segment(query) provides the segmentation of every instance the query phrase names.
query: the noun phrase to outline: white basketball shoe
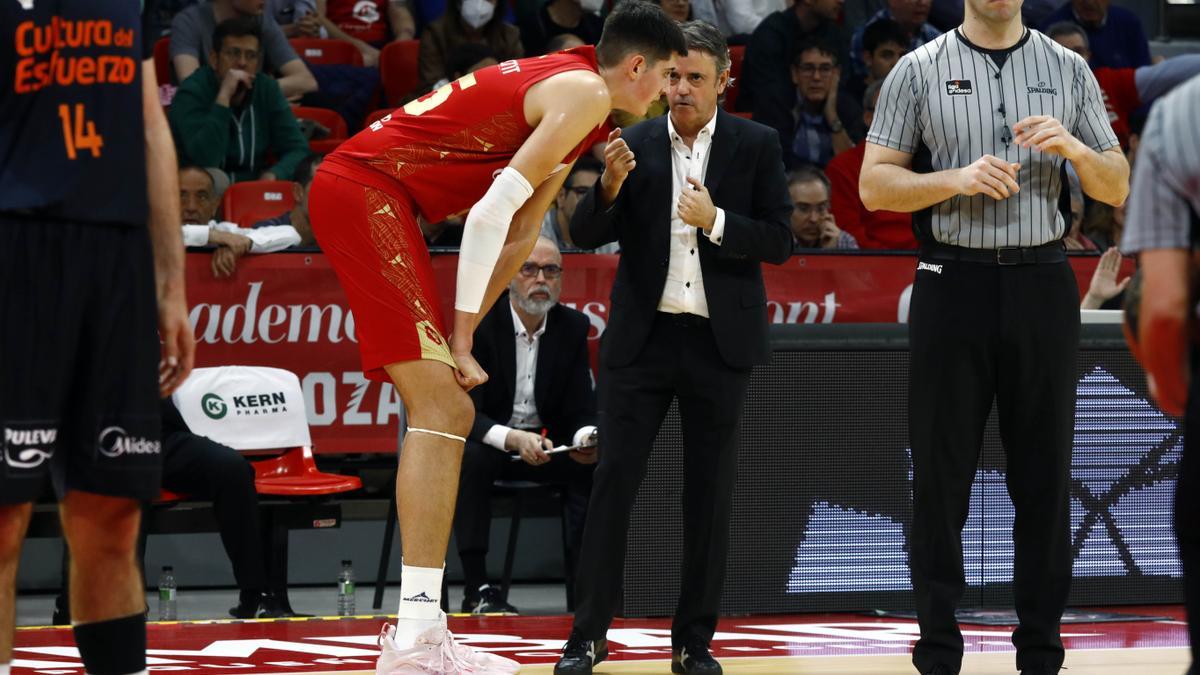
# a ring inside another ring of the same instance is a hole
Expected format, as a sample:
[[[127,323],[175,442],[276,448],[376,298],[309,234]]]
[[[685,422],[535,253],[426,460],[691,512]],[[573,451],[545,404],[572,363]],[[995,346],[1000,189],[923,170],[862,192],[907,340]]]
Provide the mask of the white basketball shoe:
[[[382,651],[376,666],[376,675],[511,675],[520,672],[520,664],[513,660],[493,654],[482,652],[458,643],[446,626],[446,618],[443,614],[439,623],[420,634],[415,645],[406,649],[399,648],[394,642],[395,626],[385,623],[378,641]]]

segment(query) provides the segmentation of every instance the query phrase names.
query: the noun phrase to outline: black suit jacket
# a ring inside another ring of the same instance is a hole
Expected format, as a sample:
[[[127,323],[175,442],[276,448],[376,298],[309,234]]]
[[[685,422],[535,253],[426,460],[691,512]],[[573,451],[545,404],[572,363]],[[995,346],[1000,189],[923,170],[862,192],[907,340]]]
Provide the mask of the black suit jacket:
[[[586,425],[595,424],[595,400],[589,368],[588,337],[591,321],[582,313],[558,303],[550,310],[538,350],[534,389],[536,407],[550,439],[557,445],[570,444],[576,431]],[[475,404],[476,418],[468,438],[480,442],[494,424],[507,425],[512,414],[516,377],[515,330],[509,297],[505,292],[481,321],[474,335],[473,356],[490,377],[486,383],[471,390],[470,394]]]
[[[787,188],[778,136],[773,129],[718,110],[705,182],[716,206],[725,210],[725,230],[720,247],[701,234],[697,237],[705,292],[714,336],[722,358],[731,367],[748,368],[768,361],[766,294],[761,272],[761,262],[782,263],[791,255],[790,217],[793,207]],[[669,264],[672,193],[672,157],[666,115],[629,127],[622,136],[636,156],[637,166],[627,178],[612,206],[606,209],[599,202],[595,185],[578,205],[570,225],[572,238],[580,248],[592,248],[617,239],[621,246],[620,261],[612,290],[609,318],[601,348],[601,362],[617,368],[632,363],[644,346],[663,292]]]

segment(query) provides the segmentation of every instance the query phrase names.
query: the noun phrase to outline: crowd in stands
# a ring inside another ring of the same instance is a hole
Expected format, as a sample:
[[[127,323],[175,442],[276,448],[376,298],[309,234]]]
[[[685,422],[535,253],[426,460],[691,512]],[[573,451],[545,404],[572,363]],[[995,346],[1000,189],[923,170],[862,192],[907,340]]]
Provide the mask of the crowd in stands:
[[[169,77],[160,84],[180,157],[194,192],[208,189],[211,212],[197,218],[187,242],[205,241],[216,247],[213,272],[229,273],[239,255],[276,249],[260,240],[315,246],[303,207],[305,187],[316,164],[307,158],[330,151],[342,139],[401,105],[476,70],[505,61],[596,43],[607,11],[613,0],[165,0],[158,8]],[[677,21],[702,20],[717,26],[734,46],[734,78],[723,108],[776,129],[797,210],[792,220],[797,249],[916,249],[910,214],[866,210],[858,196],[858,177],[881,83],[902,56],[952,29],[962,20],[962,0],[653,0]],[[1025,0],[1024,20],[1088,60],[1102,86],[1113,126],[1127,152],[1135,153],[1139,128],[1152,101],[1200,70],[1200,53],[1153,60],[1144,29],[1135,14],[1106,0]],[[292,225],[291,236],[282,238],[215,218],[226,184],[256,180],[296,180],[295,205],[269,226]],[[1073,250],[1103,251],[1118,240],[1123,213],[1079,196],[1064,215],[1070,225],[1065,244]],[[575,204],[600,174],[601,165],[581,160],[547,214],[542,233],[565,251],[575,248],[566,227]],[[430,246],[457,247],[462,223],[421,223]],[[617,113],[613,121],[623,127],[646,119]],[[332,111],[334,122],[310,114],[313,109]],[[647,114],[652,117],[666,113],[665,99]],[[199,186],[206,172],[212,185]]]

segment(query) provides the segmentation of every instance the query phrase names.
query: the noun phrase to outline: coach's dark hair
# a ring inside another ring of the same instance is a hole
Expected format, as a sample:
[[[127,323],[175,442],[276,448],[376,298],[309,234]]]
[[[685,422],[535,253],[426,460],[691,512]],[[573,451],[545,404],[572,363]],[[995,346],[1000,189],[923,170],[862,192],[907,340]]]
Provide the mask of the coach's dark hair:
[[[827,194],[831,193],[831,182],[822,169],[812,164],[804,163],[795,168],[787,174],[788,182],[788,186],[816,181],[821,183],[825,187]]]
[[[814,39],[810,38],[801,40],[792,53],[791,65],[800,65],[802,55],[806,52],[814,50],[831,58],[835,67],[839,65],[839,57],[837,49],[826,41],[819,39]]]
[[[869,24],[864,30],[862,44],[864,51],[873,53],[878,47],[888,43],[894,43],[904,48],[908,47],[910,40],[903,28],[895,21],[888,19],[882,19]]]
[[[711,55],[715,61],[718,74],[730,68],[731,60],[727,43],[723,34],[715,27],[704,21],[696,20],[685,22],[680,26],[685,38],[687,48],[689,52],[694,49]]]
[[[262,42],[262,32],[261,21],[259,17],[244,16],[232,18],[221,22],[215,27],[212,38],[212,50],[218,53],[222,50],[225,38],[230,37],[239,37],[252,36],[256,38],[261,46]]]
[[[687,53],[687,44],[680,26],[663,12],[660,5],[642,0],[622,0],[608,16],[605,21],[602,36],[596,47],[597,60],[601,67],[614,67],[631,54],[641,54],[651,63],[668,59],[673,53],[683,55]]]
[[[1067,21],[1060,21],[1049,26],[1046,31],[1046,35],[1052,39],[1065,35],[1079,35],[1083,40],[1085,47],[1090,50],[1090,41],[1086,32],[1083,27],[1073,22]]]

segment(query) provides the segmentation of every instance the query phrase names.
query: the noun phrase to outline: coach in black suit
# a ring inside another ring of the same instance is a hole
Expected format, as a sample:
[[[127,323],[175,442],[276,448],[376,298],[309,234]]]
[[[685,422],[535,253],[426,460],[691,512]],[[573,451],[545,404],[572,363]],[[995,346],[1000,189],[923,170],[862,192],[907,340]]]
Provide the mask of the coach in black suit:
[[[604,638],[619,599],[629,517],[653,442],[672,399],[678,398],[684,437],[684,543],[681,594],[672,626],[675,672],[721,672],[707,647],[716,627],[724,574],[741,411],[751,368],[768,360],[766,297],[760,263],[783,263],[790,255],[789,217],[792,211],[777,136],[772,129],[728,114],[716,107],[729,79],[729,53],[720,31],[700,21],[684,24],[689,56],[679,58],[669,86],[670,115],[635,125],[620,139],[614,131],[607,148],[605,174],[573,214],[570,233],[579,247],[591,248],[617,239],[622,253],[612,293],[609,322],[601,343],[599,386],[600,454],[578,568],[576,622],[555,673],[587,673],[608,654]]]
[[[499,478],[563,484],[567,491],[571,550],[577,551],[586,513],[596,455],[594,451],[547,455],[544,451],[558,445],[581,445],[595,429],[595,400],[589,368],[588,335],[591,323],[584,314],[558,303],[562,281],[562,257],[555,242],[541,236],[504,295],[481,321],[475,333],[473,356],[492,378],[470,391],[477,414],[465,447],[454,528],[464,572],[464,612],[516,611],[488,581],[486,563],[491,517],[490,499],[493,482]],[[511,461],[518,454],[522,461]]]

